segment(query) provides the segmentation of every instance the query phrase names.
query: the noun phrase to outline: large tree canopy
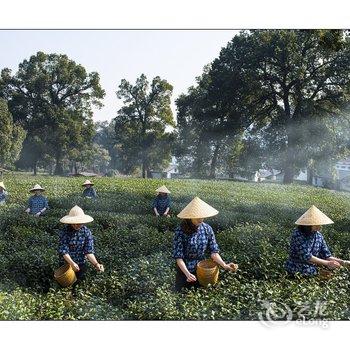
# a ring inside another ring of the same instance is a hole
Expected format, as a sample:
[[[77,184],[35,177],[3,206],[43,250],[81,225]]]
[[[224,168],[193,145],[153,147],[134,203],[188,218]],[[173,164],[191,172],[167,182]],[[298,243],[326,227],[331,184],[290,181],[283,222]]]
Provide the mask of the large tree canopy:
[[[301,168],[308,166],[321,158],[332,156],[333,160],[342,156],[347,152],[349,141],[345,132],[349,126],[350,78],[350,43],[346,32],[339,30],[256,30],[241,32],[220,52],[220,56],[204,72],[205,79],[201,79],[196,87],[192,88],[187,95],[181,97],[177,103],[179,111],[179,134],[184,133],[186,126],[185,120],[190,120],[193,127],[192,133],[200,136],[205,129],[204,141],[211,153],[216,154],[214,146],[219,137],[232,136],[235,140],[239,134],[247,144],[247,134],[251,142],[255,136],[265,154],[265,160],[284,172],[284,182],[289,184]],[[232,143],[225,141],[224,147]],[[226,151],[222,154],[231,154]],[[194,140],[193,145],[198,141]]]
[[[122,80],[117,93],[118,98],[123,99],[124,105],[118,112],[118,116],[115,119],[116,141],[116,147],[123,172],[129,173],[135,170],[135,167],[140,166],[142,170],[142,176],[145,177],[151,168],[161,168],[164,164],[169,162],[171,153],[171,145],[173,137],[169,128],[175,126],[172,113],[170,106],[170,99],[173,88],[166,80],[156,76],[150,84],[143,73],[136,81],[135,86],[124,79]]]
[[[12,116],[8,109],[7,103],[4,99],[0,98],[0,167],[3,167],[5,165],[12,165],[18,158],[20,152],[22,148],[22,144],[26,134],[22,127],[17,124],[13,122]]]
[[[221,52],[220,57],[214,64],[213,72],[230,77],[236,73],[235,67],[238,61],[241,67],[241,61],[246,62],[243,72],[246,77],[244,84],[254,81],[257,89],[250,97],[254,119],[253,125],[257,128],[263,128],[266,135],[267,152],[273,154],[272,158],[279,161],[279,166],[285,173],[284,182],[289,184],[302,167],[307,166],[309,159],[324,152],[326,144],[330,147],[330,141],[343,140],[341,136],[336,138],[335,133],[340,130],[331,127],[341,120],[348,124],[348,114],[350,78],[350,49],[349,40],[342,31],[308,30],[258,30],[244,33],[237,37]],[[323,129],[322,135],[314,131]]]
[[[88,137],[89,131],[92,126],[92,106],[102,107],[101,101],[105,93],[99,82],[99,76],[97,72],[87,73],[84,67],[70,59],[66,55],[50,54],[39,52],[20,64],[16,74],[12,74],[11,70],[4,68],[1,73],[0,84],[0,95],[8,101],[9,107],[15,121],[20,122],[27,131],[26,147],[32,151],[38,151],[31,155],[34,169],[38,160],[46,154],[52,155],[56,162],[56,174],[62,174],[62,160],[72,148],[81,147],[81,142],[91,142],[93,134]]]

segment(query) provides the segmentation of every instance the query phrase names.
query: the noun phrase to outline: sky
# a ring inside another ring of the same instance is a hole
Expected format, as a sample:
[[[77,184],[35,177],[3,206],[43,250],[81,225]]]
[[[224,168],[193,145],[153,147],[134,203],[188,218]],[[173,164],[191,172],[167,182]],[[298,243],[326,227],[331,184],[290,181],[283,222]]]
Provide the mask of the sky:
[[[103,102],[104,106],[101,110],[94,109],[94,121],[110,120],[115,117],[122,103],[115,94],[122,78],[134,83],[138,77],[144,72],[149,80],[156,76],[166,79],[174,87],[172,99],[172,109],[175,116],[176,111],[174,101],[182,93],[186,93],[188,88],[195,83],[195,77],[200,76],[204,67],[218,56],[222,47],[226,46],[238,31],[230,30],[90,30],[0,30],[0,69],[7,67],[16,72],[20,62],[38,52],[66,54],[71,59],[85,67],[88,72],[97,71],[100,75],[100,84],[107,92]]]

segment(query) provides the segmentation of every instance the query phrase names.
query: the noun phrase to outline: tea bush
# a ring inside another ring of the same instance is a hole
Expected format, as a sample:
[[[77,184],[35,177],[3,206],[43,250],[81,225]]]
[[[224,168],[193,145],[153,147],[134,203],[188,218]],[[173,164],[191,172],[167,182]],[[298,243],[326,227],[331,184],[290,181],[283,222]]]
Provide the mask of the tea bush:
[[[312,319],[337,320],[350,319],[349,271],[342,268],[329,282],[313,279],[288,279],[283,266],[288,255],[289,239],[295,220],[307,209],[314,204],[332,218],[336,224],[324,227],[323,232],[333,254],[345,258],[350,258],[349,194],[299,185],[192,180],[158,180],[99,178],[94,179],[98,197],[95,201],[82,198],[81,178],[39,177],[16,175],[4,179],[10,195],[7,205],[0,208],[0,320],[257,320],[267,317],[267,305],[275,307],[277,312],[284,308],[291,312],[294,319]],[[171,256],[173,232],[179,222],[175,215],[197,195],[220,211],[219,215],[206,221],[213,227],[224,260],[238,262],[240,269],[236,274],[221,271],[219,283],[206,289],[199,289],[180,294],[174,293],[175,263]],[[96,257],[105,265],[105,274],[96,273],[89,265],[86,279],[78,286],[73,297],[71,288],[61,289],[53,279],[53,272],[59,266],[57,253],[59,221],[76,203],[95,219],[89,226],[95,238]],[[45,187],[50,209],[44,217],[34,218],[23,213],[29,196],[28,191],[36,182]],[[169,218],[155,218],[150,207],[155,194],[154,190],[163,184],[170,188],[173,205],[173,216]],[[281,311],[279,318],[288,317]]]

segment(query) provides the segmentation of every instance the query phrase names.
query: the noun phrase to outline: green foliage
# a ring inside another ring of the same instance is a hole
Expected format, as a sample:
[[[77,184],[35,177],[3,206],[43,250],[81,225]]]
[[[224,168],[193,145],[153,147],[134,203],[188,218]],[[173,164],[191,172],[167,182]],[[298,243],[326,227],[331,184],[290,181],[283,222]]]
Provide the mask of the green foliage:
[[[1,71],[0,86],[0,95],[9,103],[9,109],[15,120],[21,123],[27,132],[26,144],[21,158],[26,159],[29,154],[32,167],[36,168],[37,161],[47,154],[53,157],[56,163],[55,173],[63,173],[62,161],[69,151],[86,149],[86,144],[90,143],[93,136],[92,106],[102,107],[101,101],[105,93],[100,85],[98,72],[87,73],[82,65],[76,63],[65,55],[53,54],[47,54],[40,52],[19,64],[18,71],[14,74],[6,68]]]
[[[252,152],[242,152],[238,164],[245,168],[258,159],[257,170],[264,164],[284,171],[284,183],[291,183],[294,176],[302,169],[313,165],[314,171],[322,161],[333,162],[349,154],[350,44],[348,32],[339,30],[255,30],[243,31],[232,39],[221,51],[219,57],[206,67],[196,86],[190,88],[187,94],[180,96],[176,102],[178,109],[179,156],[191,156],[194,162],[189,169],[192,174],[203,176],[211,166],[220,169],[220,164],[217,160],[217,147],[229,168],[233,153],[237,153],[237,147],[231,141],[239,136]],[[249,146],[260,145],[257,149]],[[215,173],[214,169],[210,169],[210,174]]]
[[[333,254],[342,258],[350,258],[349,219],[350,203],[348,194],[305,186],[190,180],[166,180],[165,184],[172,192],[174,217],[157,219],[152,215],[151,205],[155,188],[163,184],[164,180],[98,178],[94,180],[99,196],[94,202],[81,197],[81,178],[39,177],[38,182],[47,189],[50,209],[46,216],[38,218],[30,217],[23,213],[33,179],[27,176],[16,176],[5,179],[10,196],[7,205],[0,207],[0,320],[226,320],[258,320],[265,311],[265,302],[286,304],[292,310],[294,319],[302,319],[301,308],[308,306],[307,319],[341,320],[350,319],[349,272],[342,268],[330,282],[322,282],[318,278],[293,280],[287,278],[283,266],[288,254],[289,240],[294,221],[313,203],[332,218],[335,224],[324,227],[323,233]],[[175,216],[196,194],[219,210],[219,215],[206,221],[213,227],[224,260],[237,262],[240,266],[237,274],[220,270],[220,281],[216,286],[180,294],[174,293],[175,263],[171,256],[173,232],[180,221]],[[105,265],[105,273],[99,274],[89,265],[86,278],[76,289],[76,296],[72,296],[72,290],[60,288],[53,279],[53,272],[58,266],[58,233],[61,226],[59,220],[76,203],[95,219],[89,226],[95,238],[97,259]],[[319,302],[323,304],[323,311],[321,315],[314,312]]]
[[[26,133],[21,126],[13,122],[12,116],[8,109],[8,105],[4,99],[0,98],[0,166],[7,165],[12,165],[14,161],[18,159]]]
[[[118,112],[118,116],[114,119],[116,140],[116,149],[118,154],[120,170],[124,173],[131,174],[138,165],[142,168],[142,177],[146,177],[150,170],[159,170],[155,168],[169,165],[173,135],[165,129],[175,126],[170,104],[170,98],[174,87],[166,81],[156,76],[150,84],[143,73],[136,81],[135,86],[124,79],[122,80],[117,93],[118,98],[123,99],[124,105]]]
[[[118,155],[116,151],[116,146],[115,125],[115,121],[113,120],[110,122],[105,121],[103,122],[99,122],[95,123],[95,127],[96,131],[94,138],[94,143],[100,146],[104,149],[108,150],[108,154],[110,158],[110,168],[114,169],[118,169]]]

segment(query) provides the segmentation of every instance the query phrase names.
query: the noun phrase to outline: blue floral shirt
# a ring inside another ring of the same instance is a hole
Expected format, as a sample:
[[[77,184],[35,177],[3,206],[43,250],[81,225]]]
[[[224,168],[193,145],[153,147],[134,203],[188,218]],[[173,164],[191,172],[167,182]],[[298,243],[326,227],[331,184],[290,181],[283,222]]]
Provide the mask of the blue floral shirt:
[[[174,241],[173,248],[173,258],[176,259],[182,258],[184,261],[188,269],[191,273],[195,273],[197,263],[205,258],[206,253],[208,250],[210,254],[219,252],[219,248],[217,243],[215,237],[213,230],[210,225],[203,223],[198,227],[197,232],[191,234],[187,234],[182,231],[181,227],[178,227],[175,231]]]
[[[4,204],[6,200],[8,194],[4,189],[1,193],[0,191],[0,204]]]
[[[289,257],[285,264],[285,268],[288,272],[293,274],[298,272],[304,275],[310,275],[308,276],[316,275],[318,272],[317,266],[312,263],[308,262],[312,256],[314,256],[323,259],[327,259],[332,255],[328,247],[322,234],[318,231],[309,235],[305,235],[297,229],[295,229],[292,234],[291,238],[290,249]]]
[[[82,226],[79,230],[75,230],[69,225],[65,225],[65,227],[60,231],[59,248],[58,250],[60,257],[61,262],[64,262],[63,255],[69,254],[73,261],[79,265],[85,264],[85,254],[94,254],[94,241],[93,236],[90,230],[86,226]]]
[[[171,201],[169,195],[163,197],[163,196],[158,195],[154,200],[152,206],[152,208],[156,208],[159,214],[162,215],[163,215],[168,207],[170,208],[171,204]]]
[[[90,188],[85,188],[83,192],[83,196],[86,197],[90,197],[95,198],[97,197],[96,190],[92,187],[88,187]]]
[[[30,197],[28,201],[28,206],[30,209],[30,214],[36,215],[34,214],[36,214],[40,211],[45,208],[48,209],[49,207],[47,198],[41,195],[34,195]]]

